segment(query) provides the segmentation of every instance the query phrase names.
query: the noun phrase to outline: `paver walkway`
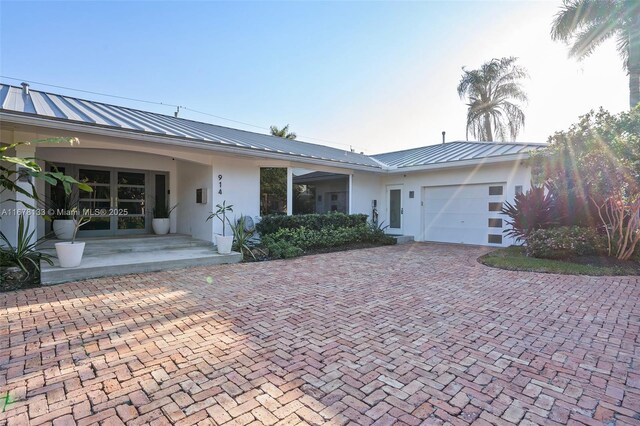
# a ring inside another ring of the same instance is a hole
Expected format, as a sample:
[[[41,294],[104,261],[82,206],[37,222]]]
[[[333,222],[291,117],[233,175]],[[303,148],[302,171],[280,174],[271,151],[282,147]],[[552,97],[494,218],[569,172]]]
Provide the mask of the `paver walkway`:
[[[0,295],[0,424],[106,425],[173,424],[347,424],[522,424],[640,424],[640,279],[633,277],[577,277],[500,271],[483,266],[474,261],[487,248],[416,244],[311,256],[293,260],[202,268],[94,280]]]

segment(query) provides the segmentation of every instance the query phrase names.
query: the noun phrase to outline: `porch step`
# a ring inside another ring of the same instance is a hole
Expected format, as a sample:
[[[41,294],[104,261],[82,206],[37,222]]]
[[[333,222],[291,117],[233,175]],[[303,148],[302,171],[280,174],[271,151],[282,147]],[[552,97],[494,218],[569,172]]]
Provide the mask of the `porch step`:
[[[409,243],[414,241],[414,236],[406,235],[399,235],[394,237],[396,240],[396,244],[401,245],[399,244],[404,244]]]
[[[215,248],[210,242],[194,239],[188,236],[174,234],[165,236],[144,236],[117,238],[88,238],[83,240],[86,244],[81,266],[74,268],[60,268],[55,253],[55,240],[46,242],[42,250],[53,257],[54,267],[43,262],[41,277],[43,285],[54,284],[65,282],[92,278],[175,269],[194,266],[236,263],[241,261],[240,253],[233,252],[227,255],[217,253]]]

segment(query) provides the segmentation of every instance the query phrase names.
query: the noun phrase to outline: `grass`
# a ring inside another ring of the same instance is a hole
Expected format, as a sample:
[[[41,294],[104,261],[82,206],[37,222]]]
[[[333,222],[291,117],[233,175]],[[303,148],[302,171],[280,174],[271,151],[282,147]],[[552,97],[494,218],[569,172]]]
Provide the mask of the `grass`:
[[[526,256],[524,248],[519,246],[513,246],[505,248],[499,249],[482,256],[478,260],[480,263],[497,268],[516,271],[522,271],[576,275],[604,276],[625,275],[640,275],[640,266],[635,262],[630,262],[620,265],[596,265],[592,264],[576,263],[569,260],[556,260],[535,258]]]

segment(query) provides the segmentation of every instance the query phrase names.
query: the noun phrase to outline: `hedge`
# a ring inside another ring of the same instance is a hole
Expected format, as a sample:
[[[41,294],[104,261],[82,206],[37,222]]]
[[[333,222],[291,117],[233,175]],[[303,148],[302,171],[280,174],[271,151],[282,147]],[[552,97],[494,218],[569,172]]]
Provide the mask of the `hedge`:
[[[357,243],[368,243],[386,245],[395,244],[395,239],[384,234],[382,230],[375,226],[365,223],[352,227],[327,227],[320,229],[310,229],[303,227],[292,229],[283,228],[274,233],[262,236],[262,243],[269,251],[269,257],[276,258],[294,257],[301,254],[307,250],[319,249],[333,247],[339,247]]]
[[[367,224],[368,215],[362,214],[351,214],[337,213],[294,215],[289,216],[279,215],[271,215],[263,216],[260,222],[256,225],[256,229],[262,237],[275,233],[282,229],[297,229],[304,228],[308,230],[321,230],[328,227],[339,228],[352,228]]]

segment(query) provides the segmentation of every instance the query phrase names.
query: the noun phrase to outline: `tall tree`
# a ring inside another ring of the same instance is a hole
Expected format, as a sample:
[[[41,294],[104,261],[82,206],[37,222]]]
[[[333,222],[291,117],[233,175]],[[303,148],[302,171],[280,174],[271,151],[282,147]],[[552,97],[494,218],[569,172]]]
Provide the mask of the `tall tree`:
[[[292,140],[296,139],[297,135],[293,132],[289,132],[289,124],[288,124],[280,129],[276,126],[274,125],[270,126],[270,131],[271,135],[288,139]]]
[[[460,98],[468,100],[468,106],[466,130],[468,139],[470,134],[478,140],[492,141],[496,140],[505,141],[509,138],[514,141],[525,123],[525,117],[520,104],[528,101],[521,85],[521,80],[528,77],[526,70],[522,67],[516,64],[517,58],[513,57],[506,57],[499,59],[494,59],[482,65],[479,69],[469,70],[463,67],[463,74],[457,89]]]
[[[569,55],[581,59],[590,55],[599,44],[614,36],[617,41],[617,48],[623,60],[623,67],[627,70],[629,77],[630,107],[633,108],[640,103],[640,1],[636,0],[563,0],[563,3],[552,24],[551,37],[555,40],[560,40],[571,44]]]

